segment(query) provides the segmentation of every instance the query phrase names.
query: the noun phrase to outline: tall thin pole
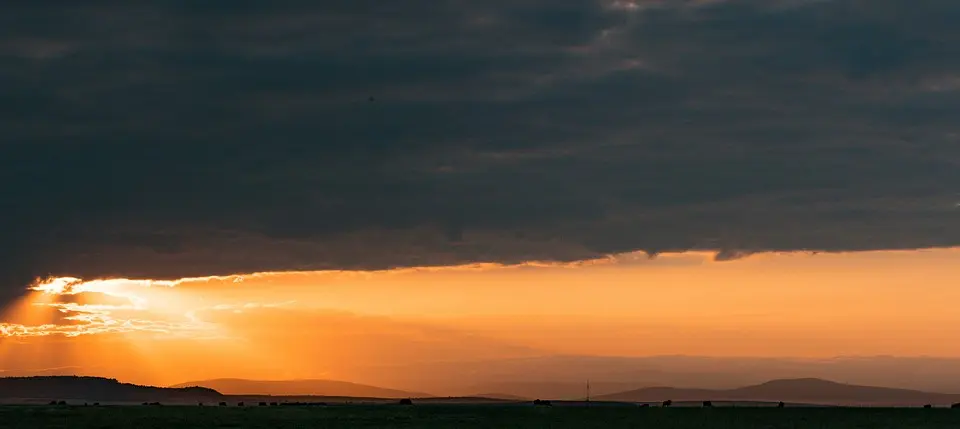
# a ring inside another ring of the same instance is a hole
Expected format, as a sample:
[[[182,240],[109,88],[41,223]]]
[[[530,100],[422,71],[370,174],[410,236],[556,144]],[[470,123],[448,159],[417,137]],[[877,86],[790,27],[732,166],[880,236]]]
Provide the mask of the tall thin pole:
[[[590,399],[590,384],[589,379],[587,379],[586,386],[586,401],[589,405]]]

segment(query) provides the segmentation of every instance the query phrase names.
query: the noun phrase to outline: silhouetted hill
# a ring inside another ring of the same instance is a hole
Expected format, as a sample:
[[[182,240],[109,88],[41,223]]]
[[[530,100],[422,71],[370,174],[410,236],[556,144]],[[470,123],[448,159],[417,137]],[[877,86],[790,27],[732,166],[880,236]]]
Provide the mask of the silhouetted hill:
[[[508,401],[528,401],[532,399],[528,398],[509,394],[496,393],[484,393],[480,394],[467,395],[468,397],[494,399]]]
[[[927,392],[903,389],[853,385],[812,378],[776,380],[756,385],[726,390],[696,389],[681,389],[666,387],[651,387],[607,395],[597,396],[597,400],[645,402],[656,402],[669,399],[675,401],[778,401],[835,405],[911,406],[917,406],[925,404],[950,404],[960,400],[960,395]]]
[[[211,401],[223,397],[218,391],[203,387],[181,388],[165,388],[122,383],[117,380],[97,377],[59,376],[37,376],[35,377],[10,377],[0,378],[0,399],[35,399],[58,400],[79,400],[93,402],[178,402]]]
[[[176,388],[182,388],[194,386],[200,386],[213,389],[224,394],[233,395],[314,396],[354,397],[371,398],[419,398],[433,396],[422,393],[405,391],[340,381],[315,379],[270,381],[237,379],[213,379],[211,380],[193,381],[170,386]]]
[[[537,398],[557,400],[577,400],[584,399],[587,393],[585,380],[580,382],[555,381],[549,382],[544,381],[536,382],[495,382],[478,384],[464,389],[461,393],[486,392],[499,392],[503,395],[512,396],[520,398]],[[591,382],[591,391],[594,396],[617,393],[650,385],[654,383],[633,382],[629,383],[613,382]]]
[[[667,386],[688,388],[729,389],[783,379],[817,378],[855,385],[882,386],[931,392],[960,393],[960,358],[921,358],[879,356],[818,358],[764,358],[676,356],[618,357],[560,355],[531,358],[493,359],[434,362],[400,365],[360,365],[345,370],[351,374],[347,380],[365,384],[393,386],[407,390],[424,391],[443,396],[493,392],[529,397],[547,397],[546,392],[569,398],[582,398],[583,383],[590,379],[593,394],[598,396],[653,386]],[[527,394],[529,383],[564,382],[572,385],[561,390],[539,389]],[[618,388],[611,390],[604,389],[604,382],[622,383]],[[526,384],[520,389],[513,389],[513,384]]]

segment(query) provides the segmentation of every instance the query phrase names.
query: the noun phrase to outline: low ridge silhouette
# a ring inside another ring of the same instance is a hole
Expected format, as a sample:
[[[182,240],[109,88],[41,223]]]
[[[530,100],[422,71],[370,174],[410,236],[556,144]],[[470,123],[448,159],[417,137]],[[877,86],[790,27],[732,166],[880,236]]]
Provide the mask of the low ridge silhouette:
[[[475,392],[493,392],[505,398],[511,397],[524,400],[531,400],[537,398],[548,398],[556,400],[577,400],[584,399],[586,394],[584,381],[502,381],[478,384],[459,389],[455,391],[472,394],[470,396],[488,396],[486,395],[476,395]],[[654,385],[652,382],[623,382],[595,381],[591,383],[592,395],[601,395],[617,393]]]
[[[0,399],[22,399],[71,400],[109,402],[191,402],[217,400],[224,396],[215,390],[202,387],[174,388],[166,388],[123,383],[115,379],[83,376],[38,376],[34,377],[0,377]]]
[[[261,395],[284,396],[319,396],[385,398],[389,399],[429,397],[433,395],[423,393],[384,388],[374,386],[341,381],[318,379],[286,380],[273,381],[225,378],[196,381],[191,381],[170,386],[174,388],[182,388],[194,386],[206,387],[227,395]]]
[[[64,401],[77,403],[94,402],[223,404],[228,400],[241,400],[254,395],[286,396],[291,400],[299,400],[295,395],[389,399],[430,398],[424,394],[330,380],[257,381],[253,380],[225,379],[192,382],[164,388],[123,383],[115,379],[83,376],[36,376],[32,377],[0,377],[0,401],[26,401],[60,403]],[[689,403],[718,405],[727,402],[765,402],[779,406],[785,404],[891,406],[941,406],[960,405],[960,395],[891,388],[846,384],[812,378],[776,380],[734,389],[690,389],[666,387],[653,387],[595,396],[594,401],[633,402],[675,404]],[[499,397],[503,400],[522,399],[511,394],[476,395],[473,399]],[[250,398],[251,404],[271,400],[264,398]],[[222,392],[214,387],[235,389],[231,392]],[[467,399],[471,398],[436,398],[440,400]]]
[[[498,393],[477,393],[479,394],[466,395],[466,397],[493,399],[507,401],[528,401],[532,398],[508,394]]]
[[[674,402],[689,401],[700,402],[704,401],[763,402],[785,402],[831,405],[915,406],[921,406],[925,404],[949,404],[960,400],[960,395],[891,388],[844,384],[821,379],[810,378],[775,380],[761,384],[726,390],[673,388],[669,387],[652,387],[599,396],[596,400],[643,402],[659,401],[670,397]]]

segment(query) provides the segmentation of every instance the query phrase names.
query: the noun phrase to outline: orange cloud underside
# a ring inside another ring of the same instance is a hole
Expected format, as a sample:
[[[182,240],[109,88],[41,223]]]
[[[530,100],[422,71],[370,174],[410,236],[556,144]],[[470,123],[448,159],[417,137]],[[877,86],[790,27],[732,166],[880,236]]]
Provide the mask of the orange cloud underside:
[[[956,279],[960,273],[960,249],[836,254],[765,254],[730,262],[714,263],[708,253],[666,254],[652,261],[637,254],[564,265],[536,264],[512,267],[490,265],[369,272],[264,273],[230,277],[183,279],[176,282],[56,279],[39,284],[0,317],[0,370],[27,372],[53,368],[79,368],[88,373],[159,384],[214,377],[283,378],[319,377],[352,379],[359,364],[395,364],[557,354],[633,355],[686,354],[721,356],[960,355],[960,313],[954,310],[960,294]]]

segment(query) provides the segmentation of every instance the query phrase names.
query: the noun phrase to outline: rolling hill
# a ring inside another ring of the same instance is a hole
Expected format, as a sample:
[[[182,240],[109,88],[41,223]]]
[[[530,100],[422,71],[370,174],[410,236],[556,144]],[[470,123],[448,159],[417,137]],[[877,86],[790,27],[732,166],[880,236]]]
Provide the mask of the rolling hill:
[[[64,376],[38,376],[34,377],[8,377],[0,378],[0,400],[67,400],[98,402],[183,402],[214,401],[224,397],[219,392],[205,387],[168,388],[143,386],[120,382],[114,379],[98,377]]]
[[[960,395],[928,392],[913,390],[844,384],[820,379],[806,378],[796,379],[774,380],[761,384],[726,390],[702,389],[682,389],[666,387],[652,387],[599,396],[596,400],[643,402],[657,402],[669,399],[675,401],[778,401],[832,405],[901,406],[917,406],[927,404],[949,404],[960,401]]]
[[[541,381],[539,382],[495,382],[479,384],[463,389],[464,393],[483,392],[497,392],[501,395],[532,399],[539,398],[557,400],[581,400],[587,395],[586,381],[579,382],[559,381]],[[631,382],[601,382],[591,382],[591,391],[595,396],[616,393],[653,385],[653,383]]]
[[[566,355],[551,355],[538,357],[435,362],[400,365],[358,365],[347,370],[351,375],[346,380],[364,384],[382,385],[445,396],[456,396],[481,392],[493,392],[528,397],[581,398],[585,380],[591,380],[592,393],[596,396],[655,386],[667,386],[687,388],[728,389],[764,383],[770,380],[816,378],[856,385],[877,386],[935,392],[960,393],[960,358],[861,357],[809,358],[760,358],[681,356],[617,357]],[[564,383],[569,385],[556,390],[547,384]],[[608,387],[603,384],[620,384]]]
[[[433,396],[424,393],[404,391],[342,381],[315,379],[266,381],[262,380],[232,379],[210,379],[212,380],[192,381],[178,384],[170,387],[177,388],[184,388],[198,386],[213,389],[226,395],[260,395],[283,396],[323,396],[377,398],[419,398]]]
[[[479,394],[467,395],[468,397],[481,398],[492,399],[506,401],[514,401],[518,402],[523,401],[527,401],[531,400],[530,398],[507,394],[497,393],[483,393]]]

